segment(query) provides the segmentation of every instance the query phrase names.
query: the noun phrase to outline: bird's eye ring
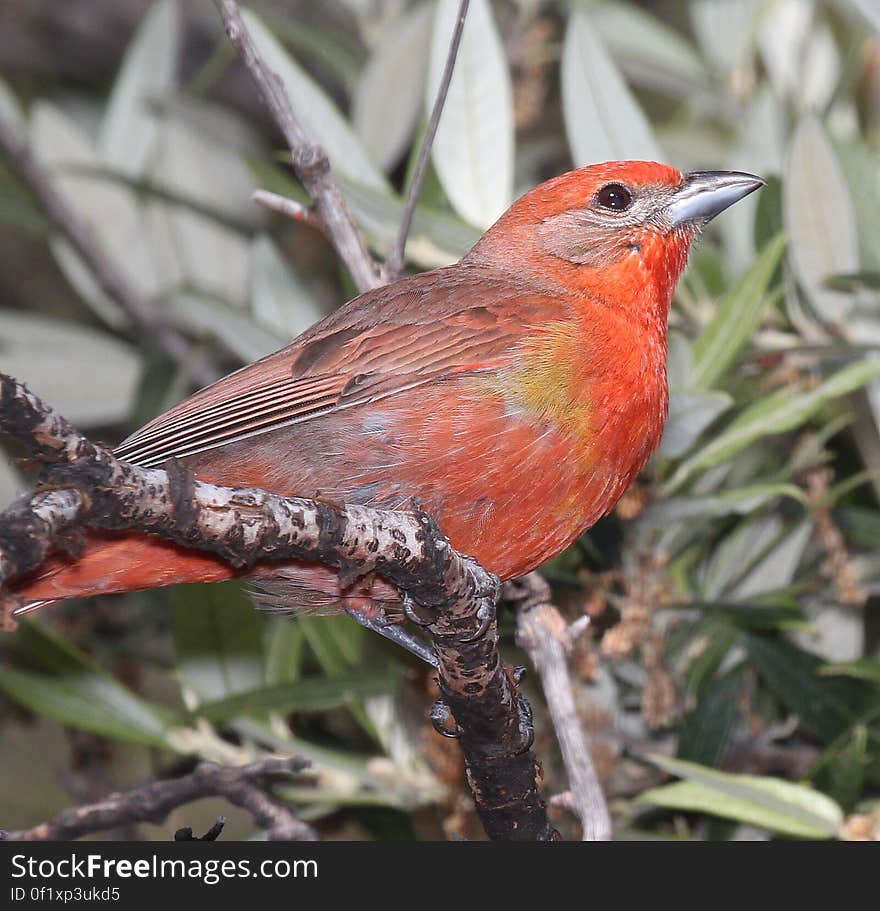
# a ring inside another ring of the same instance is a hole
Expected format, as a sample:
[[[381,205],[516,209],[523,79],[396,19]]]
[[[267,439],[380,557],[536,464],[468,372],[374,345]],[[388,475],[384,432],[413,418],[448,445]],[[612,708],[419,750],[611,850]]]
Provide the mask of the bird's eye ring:
[[[617,183],[609,183],[599,189],[596,195],[596,202],[600,207],[614,211],[623,211],[627,209],[631,206],[633,199],[632,193],[624,185]]]

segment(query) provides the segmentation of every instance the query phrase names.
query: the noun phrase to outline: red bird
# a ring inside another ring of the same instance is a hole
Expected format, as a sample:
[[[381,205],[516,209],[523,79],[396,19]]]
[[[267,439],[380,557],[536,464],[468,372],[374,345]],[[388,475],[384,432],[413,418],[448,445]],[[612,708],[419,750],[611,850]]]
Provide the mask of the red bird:
[[[289,346],[207,387],[138,430],[119,447],[117,456],[143,466],[159,466],[174,456],[205,481],[231,486],[256,486],[280,493],[403,510],[417,497],[456,547],[505,580],[523,575],[561,552],[616,503],[659,443],[667,411],[667,319],[670,302],[693,239],[712,217],[764,184],[760,178],[735,171],[687,173],[653,162],[627,161],[600,164],[573,171],[542,184],[519,199],[457,264],[407,278],[361,295],[305,332]],[[29,601],[22,611],[62,598],[228,579],[236,573],[223,561],[142,534],[93,535],[75,563],[57,558],[18,591]],[[329,608],[398,601],[396,589],[378,578],[342,592],[334,569],[292,561],[258,567],[250,574],[268,583],[277,606]]]

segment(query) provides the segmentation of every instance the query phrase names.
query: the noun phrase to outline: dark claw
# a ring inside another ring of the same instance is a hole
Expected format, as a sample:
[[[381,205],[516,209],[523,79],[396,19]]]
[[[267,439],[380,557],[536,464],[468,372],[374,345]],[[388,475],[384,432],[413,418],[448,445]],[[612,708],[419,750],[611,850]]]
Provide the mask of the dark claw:
[[[534,745],[535,734],[532,709],[528,701],[523,696],[519,696],[517,701],[519,718],[519,732],[524,741],[524,745],[517,751],[517,755],[524,753],[530,749]]]
[[[514,682],[518,685],[525,677],[527,670],[526,666],[522,665],[516,665],[513,669],[513,676]]]
[[[429,715],[432,725],[437,732],[445,737],[454,739],[460,737],[461,731],[457,724],[451,730],[447,725],[452,717],[448,705],[442,700],[437,700],[431,707]]]
[[[495,617],[495,599],[490,597],[484,599],[476,614],[477,619],[480,621],[480,625],[476,633],[472,636],[459,638],[459,642],[464,643],[470,643],[482,638],[487,632]]]
[[[423,628],[428,626],[431,624],[423,620],[417,615],[413,606],[413,602],[409,595],[404,592],[402,600],[402,609],[405,617],[413,623]]]
[[[348,608],[346,613],[362,626],[378,634],[402,647],[426,663],[434,667],[438,667],[438,660],[436,654],[431,646],[412,635],[399,625],[392,622],[384,615],[374,619],[369,618],[360,612],[352,608]]]

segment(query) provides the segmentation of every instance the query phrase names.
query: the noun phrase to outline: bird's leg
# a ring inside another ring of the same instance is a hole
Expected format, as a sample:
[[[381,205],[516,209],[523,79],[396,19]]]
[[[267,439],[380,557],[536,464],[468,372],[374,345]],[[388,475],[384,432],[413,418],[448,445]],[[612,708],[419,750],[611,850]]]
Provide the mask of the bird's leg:
[[[370,618],[360,611],[352,607],[346,607],[346,613],[362,626],[384,637],[405,649],[423,661],[434,667],[438,667],[438,659],[433,649],[421,640],[411,634],[399,624],[394,622],[383,612],[376,618]]]

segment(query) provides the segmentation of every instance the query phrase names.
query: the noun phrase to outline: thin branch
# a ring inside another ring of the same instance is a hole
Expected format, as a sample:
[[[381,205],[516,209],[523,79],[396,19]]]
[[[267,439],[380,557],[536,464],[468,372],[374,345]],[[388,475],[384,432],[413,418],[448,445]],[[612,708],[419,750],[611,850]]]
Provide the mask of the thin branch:
[[[192,773],[179,778],[160,780],[126,791],[113,793],[95,803],[67,809],[46,822],[27,830],[0,833],[1,839],[20,841],[63,841],[137,822],[160,823],[176,808],[205,797],[219,796],[249,812],[257,826],[266,831],[269,839],[288,841],[317,840],[317,834],[313,827],[299,819],[290,807],[276,800],[261,785],[265,779],[298,773],[308,767],[310,761],[297,757],[268,757],[248,765],[239,767],[200,763]]]
[[[515,583],[509,583],[504,594],[511,600],[519,602],[517,640],[528,654],[539,675],[568,776],[570,788],[568,799],[582,823],[583,839],[589,841],[609,841],[612,831],[611,820],[606,801],[592,762],[590,747],[583,725],[577,714],[566,655],[566,623],[550,600],[550,587],[540,575],[532,573]]]
[[[294,172],[314,202],[315,215],[349,271],[358,291],[363,292],[383,284],[379,272],[351,215],[340,190],[332,177],[326,152],[307,135],[296,115],[279,78],[262,59],[244,22],[236,0],[214,0],[223,21],[228,38],[253,78],[260,95],[285,138],[291,153]]]
[[[53,226],[62,234],[89,268],[103,292],[116,302],[141,332],[149,338],[177,364],[198,383],[205,385],[216,379],[216,374],[208,366],[193,355],[193,347],[183,335],[165,323],[159,310],[132,285],[118,267],[106,253],[90,225],[76,214],[56,187],[55,179],[36,157],[27,142],[19,138],[15,129],[4,117],[0,116],[0,147],[39,202]]]
[[[252,193],[252,200],[267,209],[283,215],[288,218],[297,222],[310,224],[315,227],[321,227],[320,222],[312,209],[291,198],[269,191],[258,189]]]
[[[53,545],[69,543],[73,531],[86,528],[152,533],[179,545],[212,553],[244,573],[257,562],[299,559],[337,567],[342,587],[374,571],[401,589],[405,612],[425,629],[436,652],[442,700],[431,713],[441,732],[459,739],[478,812],[490,838],[531,840],[554,838],[538,788],[530,710],[501,661],[495,611],[499,581],[472,559],[455,552],[432,519],[421,511],[405,513],[278,496],[256,488],[234,489],[198,481],[172,460],[164,470],[144,468],[117,460],[109,448],[89,441],[17,381],[0,373],[0,428],[20,441],[33,456],[48,464],[41,485],[30,498],[27,494],[0,516],[0,609],[4,608],[3,591],[13,580],[37,570]],[[68,492],[72,497],[49,501],[50,494]]]
[[[403,212],[398,235],[385,263],[384,272],[386,280],[391,281],[399,277],[404,267],[406,243],[411,227],[415,209],[421,190],[427,168],[429,158],[449,89],[460,44],[470,0],[461,0],[457,19],[451,40],[447,58],[436,98],[422,142]]]

